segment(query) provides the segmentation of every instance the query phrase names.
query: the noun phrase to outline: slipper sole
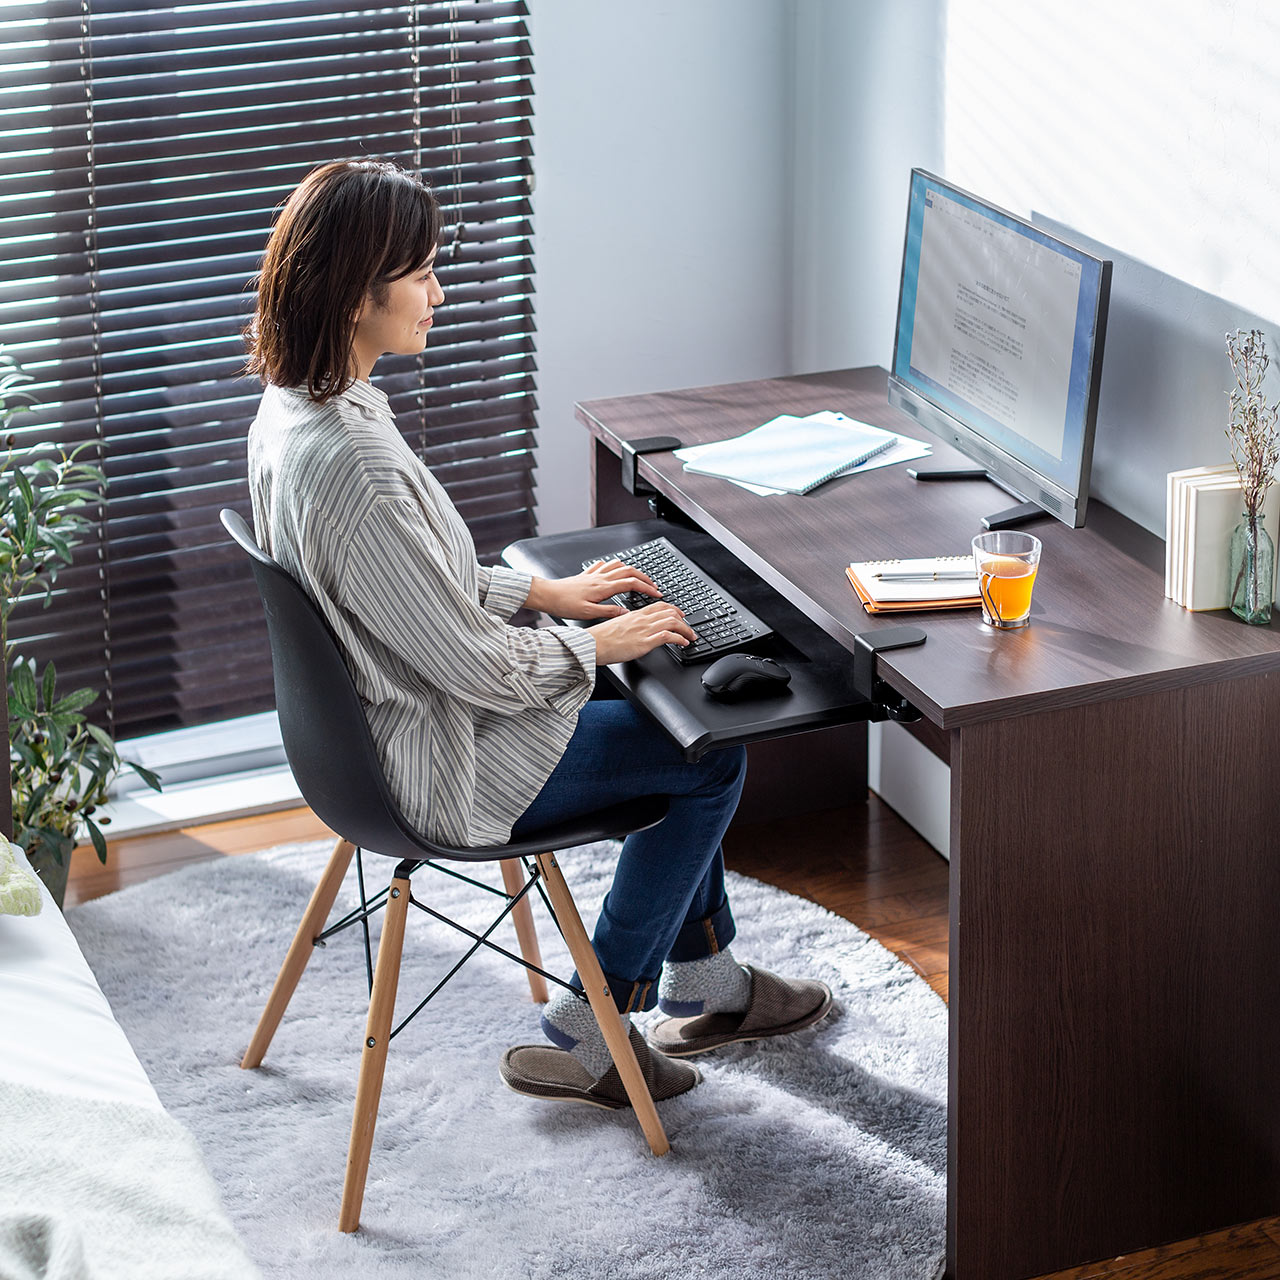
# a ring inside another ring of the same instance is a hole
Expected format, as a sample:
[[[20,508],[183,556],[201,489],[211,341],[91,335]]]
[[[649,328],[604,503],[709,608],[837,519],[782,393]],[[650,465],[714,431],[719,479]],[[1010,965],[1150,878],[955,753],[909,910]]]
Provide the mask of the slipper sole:
[[[567,1051],[542,1045],[527,1045],[510,1048],[502,1057],[499,1073],[507,1087],[523,1096],[544,1100],[582,1103],[606,1110],[631,1110],[631,1103],[624,1095],[615,1097],[598,1091],[598,1083]],[[701,1082],[701,1073],[691,1066],[682,1063],[677,1087],[672,1088],[673,1081],[666,1081],[668,1089],[654,1094],[655,1101],[662,1101],[691,1089]],[[648,1049],[633,1028],[633,1047],[638,1040],[638,1056],[648,1057]],[[605,1079],[616,1081],[616,1087],[621,1088],[614,1067]]]

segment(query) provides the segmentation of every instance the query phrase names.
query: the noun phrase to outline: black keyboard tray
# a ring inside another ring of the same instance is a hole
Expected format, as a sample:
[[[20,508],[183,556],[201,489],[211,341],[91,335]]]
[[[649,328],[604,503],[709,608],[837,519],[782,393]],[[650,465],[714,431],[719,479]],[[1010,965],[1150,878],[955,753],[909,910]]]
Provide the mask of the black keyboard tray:
[[[714,702],[701,686],[702,666],[681,666],[661,648],[639,660],[602,669],[602,677],[660,724],[691,762],[717,748],[775,738],[868,719],[873,708],[854,689],[854,657],[707,534],[669,521],[654,519],[521,540],[503,551],[502,560],[512,567],[546,578],[576,575],[586,559],[664,536],[774,630],[774,635],[751,646],[749,651],[776,659],[790,669],[793,680],[782,695],[733,703]]]

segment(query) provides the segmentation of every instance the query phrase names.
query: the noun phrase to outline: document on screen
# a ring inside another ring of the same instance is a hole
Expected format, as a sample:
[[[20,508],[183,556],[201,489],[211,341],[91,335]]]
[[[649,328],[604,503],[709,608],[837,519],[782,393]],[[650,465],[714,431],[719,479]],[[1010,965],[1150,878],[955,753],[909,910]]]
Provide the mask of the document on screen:
[[[1081,284],[1081,265],[1014,230],[1001,226],[933,189],[923,214],[917,298],[939,300],[935,306],[917,306],[910,350],[913,369],[1057,459],[1062,458],[1071,372],[1070,362]]]

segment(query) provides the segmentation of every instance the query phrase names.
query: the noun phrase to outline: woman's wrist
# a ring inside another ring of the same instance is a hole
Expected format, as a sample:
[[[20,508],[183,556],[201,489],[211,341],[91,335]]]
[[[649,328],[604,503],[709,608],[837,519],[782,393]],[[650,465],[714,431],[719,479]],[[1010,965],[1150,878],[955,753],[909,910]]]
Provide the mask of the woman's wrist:
[[[545,579],[535,576],[532,579],[524,607],[537,612],[553,613],[554,591],[554,583]]]

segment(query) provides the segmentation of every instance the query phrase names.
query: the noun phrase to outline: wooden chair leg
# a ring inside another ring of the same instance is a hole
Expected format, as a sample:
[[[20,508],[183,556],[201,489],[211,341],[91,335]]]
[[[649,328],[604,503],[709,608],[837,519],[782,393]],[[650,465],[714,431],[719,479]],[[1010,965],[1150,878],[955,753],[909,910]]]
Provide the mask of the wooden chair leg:
[[[542,967],[542,961],[532,912],[528,895],[511,911],[521,955],[527,962]],[[500,864],[504,886],[508,895],[516,895],[523,888],[524,878],[517,859],[503,859]],[[526,970],[532,997],[535,1003],[546,1004],[550,998],[546,981],[541,975],[531,970]]]
[[[393,878],[379,945],[359,1075],[338,1229],[349,1234],[358,1228],[382,1086],[399,976],[411,882],[406,878]]]
[[[322,931],[354,853],[354,844],[339,839],[309,902],[269,997],[254,1034],[240,1064],[246,1070],[260,1065],[293,993],[314,949],[314,938]]]
[[[536,854],[536,861],[542,873],[549,898],[592,1009],[642,1129],[654,1155],[664,1155],[669,1149],[669,1143],[620,1016],[610,993],[598,960],[553,853]]]

